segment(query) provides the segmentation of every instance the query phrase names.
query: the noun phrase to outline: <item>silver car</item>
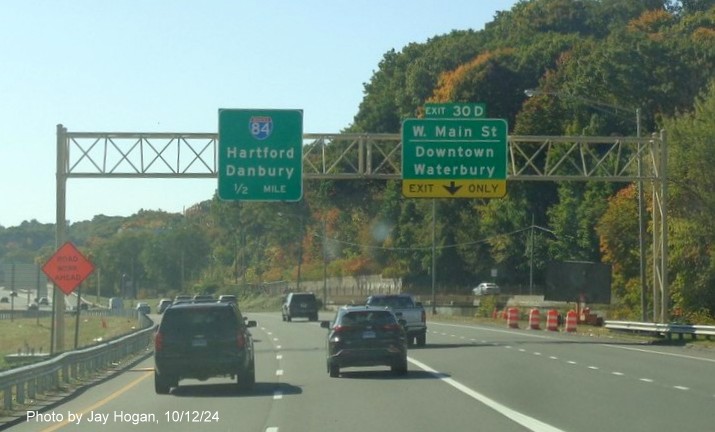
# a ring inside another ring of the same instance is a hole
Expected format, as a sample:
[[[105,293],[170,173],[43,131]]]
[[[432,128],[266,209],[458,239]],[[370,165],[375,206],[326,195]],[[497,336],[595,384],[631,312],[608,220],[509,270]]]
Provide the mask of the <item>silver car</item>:
[[[485,295],[496,295],[500,293],[500,287],[495,283],[483,282],[476,287],[472,290],[473,294],[478,296]]]

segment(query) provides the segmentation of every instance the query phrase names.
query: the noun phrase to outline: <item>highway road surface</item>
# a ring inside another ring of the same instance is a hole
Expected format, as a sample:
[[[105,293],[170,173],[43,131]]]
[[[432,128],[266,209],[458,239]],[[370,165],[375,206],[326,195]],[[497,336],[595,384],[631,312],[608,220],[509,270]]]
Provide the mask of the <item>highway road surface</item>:
[[[426,347],[409,349],[409,374],[394,377],[386,367],[345,369],[339,378],[329,378],[325,364],[325,331],[318,323],[299,320],[284,323],[278,313],[247,314],[248,318],[259,322],[254,330],[258,383],[253,391],[241,394],[229,379],[185,380],[168,395],[156,395],[153,386],[153,359],[149,357],[112,379],[90,387],[68,401],[34,414],[12,427],[12,431],[236,431],[259,432],[372,431],[474,431],[600,432],[715,431],[715,352],[645,344],[544,331],[430,322]]]

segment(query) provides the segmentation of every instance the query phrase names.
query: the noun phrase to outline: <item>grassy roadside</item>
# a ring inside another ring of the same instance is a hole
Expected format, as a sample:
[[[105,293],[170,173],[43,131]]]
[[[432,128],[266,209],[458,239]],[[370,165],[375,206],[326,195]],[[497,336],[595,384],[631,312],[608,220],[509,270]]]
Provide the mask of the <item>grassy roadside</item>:
[[[21,318],[0,320],[0,333],[3,341],[0,347],[0,370],[18,366],[20,363],[9,364],[5,359],[6,355],[31,352],[40,353],[48,353],[50,348],[51,326],[51,316],[39,318]],[[136,318],[124,317],[106,317],[84,316],[80,315],[78,342],[78,347],[85,347],[129,333],[137,329],[138,322]],[[66,315],[65,320],[64,341],[66,350],[74,349],[75,331],[76,320],[74,316]]]

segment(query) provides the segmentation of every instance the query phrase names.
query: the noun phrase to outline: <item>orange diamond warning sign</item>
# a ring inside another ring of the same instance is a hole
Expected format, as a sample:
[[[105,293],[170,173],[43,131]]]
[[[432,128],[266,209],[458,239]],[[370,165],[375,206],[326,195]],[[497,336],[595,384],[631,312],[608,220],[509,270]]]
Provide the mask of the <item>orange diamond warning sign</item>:
[[[48,261],[42,268],[43,272],[59,287],[61,291],[67,295],[74,291],[79,284],[87,278],[94,271],[94,265],[86,258],[81,253],[71,242],[66,242]]]

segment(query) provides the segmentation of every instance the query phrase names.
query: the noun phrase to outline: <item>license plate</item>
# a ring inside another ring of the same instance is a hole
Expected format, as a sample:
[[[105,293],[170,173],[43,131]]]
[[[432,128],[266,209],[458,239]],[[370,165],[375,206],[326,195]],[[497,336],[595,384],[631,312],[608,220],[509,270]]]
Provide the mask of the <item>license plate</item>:
[[[192,347],[205,347],[207,346],[207,342],[206,339],[200,338],[202,339],[193,339],[192,342]]]
[[[371,339],[376,337],[376,335],[374,331],[364,331],[362,335],[362,338],[365,339]]]

